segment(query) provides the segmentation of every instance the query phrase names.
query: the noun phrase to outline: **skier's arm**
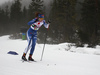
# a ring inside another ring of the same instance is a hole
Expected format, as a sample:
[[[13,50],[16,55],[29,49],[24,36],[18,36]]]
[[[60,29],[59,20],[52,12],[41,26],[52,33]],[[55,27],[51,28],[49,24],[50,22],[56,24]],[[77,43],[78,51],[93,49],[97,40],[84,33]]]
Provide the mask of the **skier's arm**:
[[[28,25],[31,25],[37,21],[37,18],[34,19],[28,22]]]
[[[44,25],[45,28],[49,28],[49,24],[46,23],[44,19],[43,21]]]

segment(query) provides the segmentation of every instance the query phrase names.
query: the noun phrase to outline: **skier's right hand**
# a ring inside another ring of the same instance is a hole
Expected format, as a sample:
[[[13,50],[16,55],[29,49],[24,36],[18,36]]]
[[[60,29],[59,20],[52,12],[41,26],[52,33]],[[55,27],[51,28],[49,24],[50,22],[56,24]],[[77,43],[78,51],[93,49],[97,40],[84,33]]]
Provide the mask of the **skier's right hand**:
[[[49,25],[51,22],[49,19],[48,21]]]

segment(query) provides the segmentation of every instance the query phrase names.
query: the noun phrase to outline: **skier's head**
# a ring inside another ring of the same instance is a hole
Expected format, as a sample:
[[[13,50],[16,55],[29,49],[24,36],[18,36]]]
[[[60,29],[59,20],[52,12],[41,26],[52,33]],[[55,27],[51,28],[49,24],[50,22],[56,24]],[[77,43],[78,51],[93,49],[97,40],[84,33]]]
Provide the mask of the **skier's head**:
[[[44,17],[44,15],[42,14],[38,14],[39,21],[43,21]]]
[[[44,18],[44,15],[42,14],[38,14],[38,18]]]
[[[42,13],[36,12],[35,14],[35,18],[36,16],[40,22],[41,21],[44,19],[44,15]]]
[[[40,18],[44,18],[44,15],[42,13],[36,12],[35,13],[35,17]]]

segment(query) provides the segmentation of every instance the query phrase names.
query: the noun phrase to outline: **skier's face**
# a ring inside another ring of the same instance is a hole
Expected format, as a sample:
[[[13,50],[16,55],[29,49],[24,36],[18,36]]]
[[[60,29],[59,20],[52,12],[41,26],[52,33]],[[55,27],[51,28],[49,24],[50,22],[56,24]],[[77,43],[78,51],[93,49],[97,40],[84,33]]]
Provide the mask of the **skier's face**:
[[[44,18],[39,18],[39,21],[43,21]]]

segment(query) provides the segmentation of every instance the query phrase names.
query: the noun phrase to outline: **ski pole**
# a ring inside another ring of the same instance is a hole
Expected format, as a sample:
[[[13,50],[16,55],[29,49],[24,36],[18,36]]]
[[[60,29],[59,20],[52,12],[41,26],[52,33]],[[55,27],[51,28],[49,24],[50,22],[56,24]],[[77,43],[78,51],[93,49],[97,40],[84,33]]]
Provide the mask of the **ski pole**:
[[[42,60],[45,47],[46,40],[48,31],[48,29],[45,35],[46,35],[46,36],[44,40],[44,44],[42,53],[41,58],[41,62]]]
[[[48,26],[47,32],[45,34],[44,44],[42,53],[41,57],[41,61],[40,59],[41,62],[43,57],[45,46],[46,41],[49,28]],[[50,20],[48,22],[50,25]]]

